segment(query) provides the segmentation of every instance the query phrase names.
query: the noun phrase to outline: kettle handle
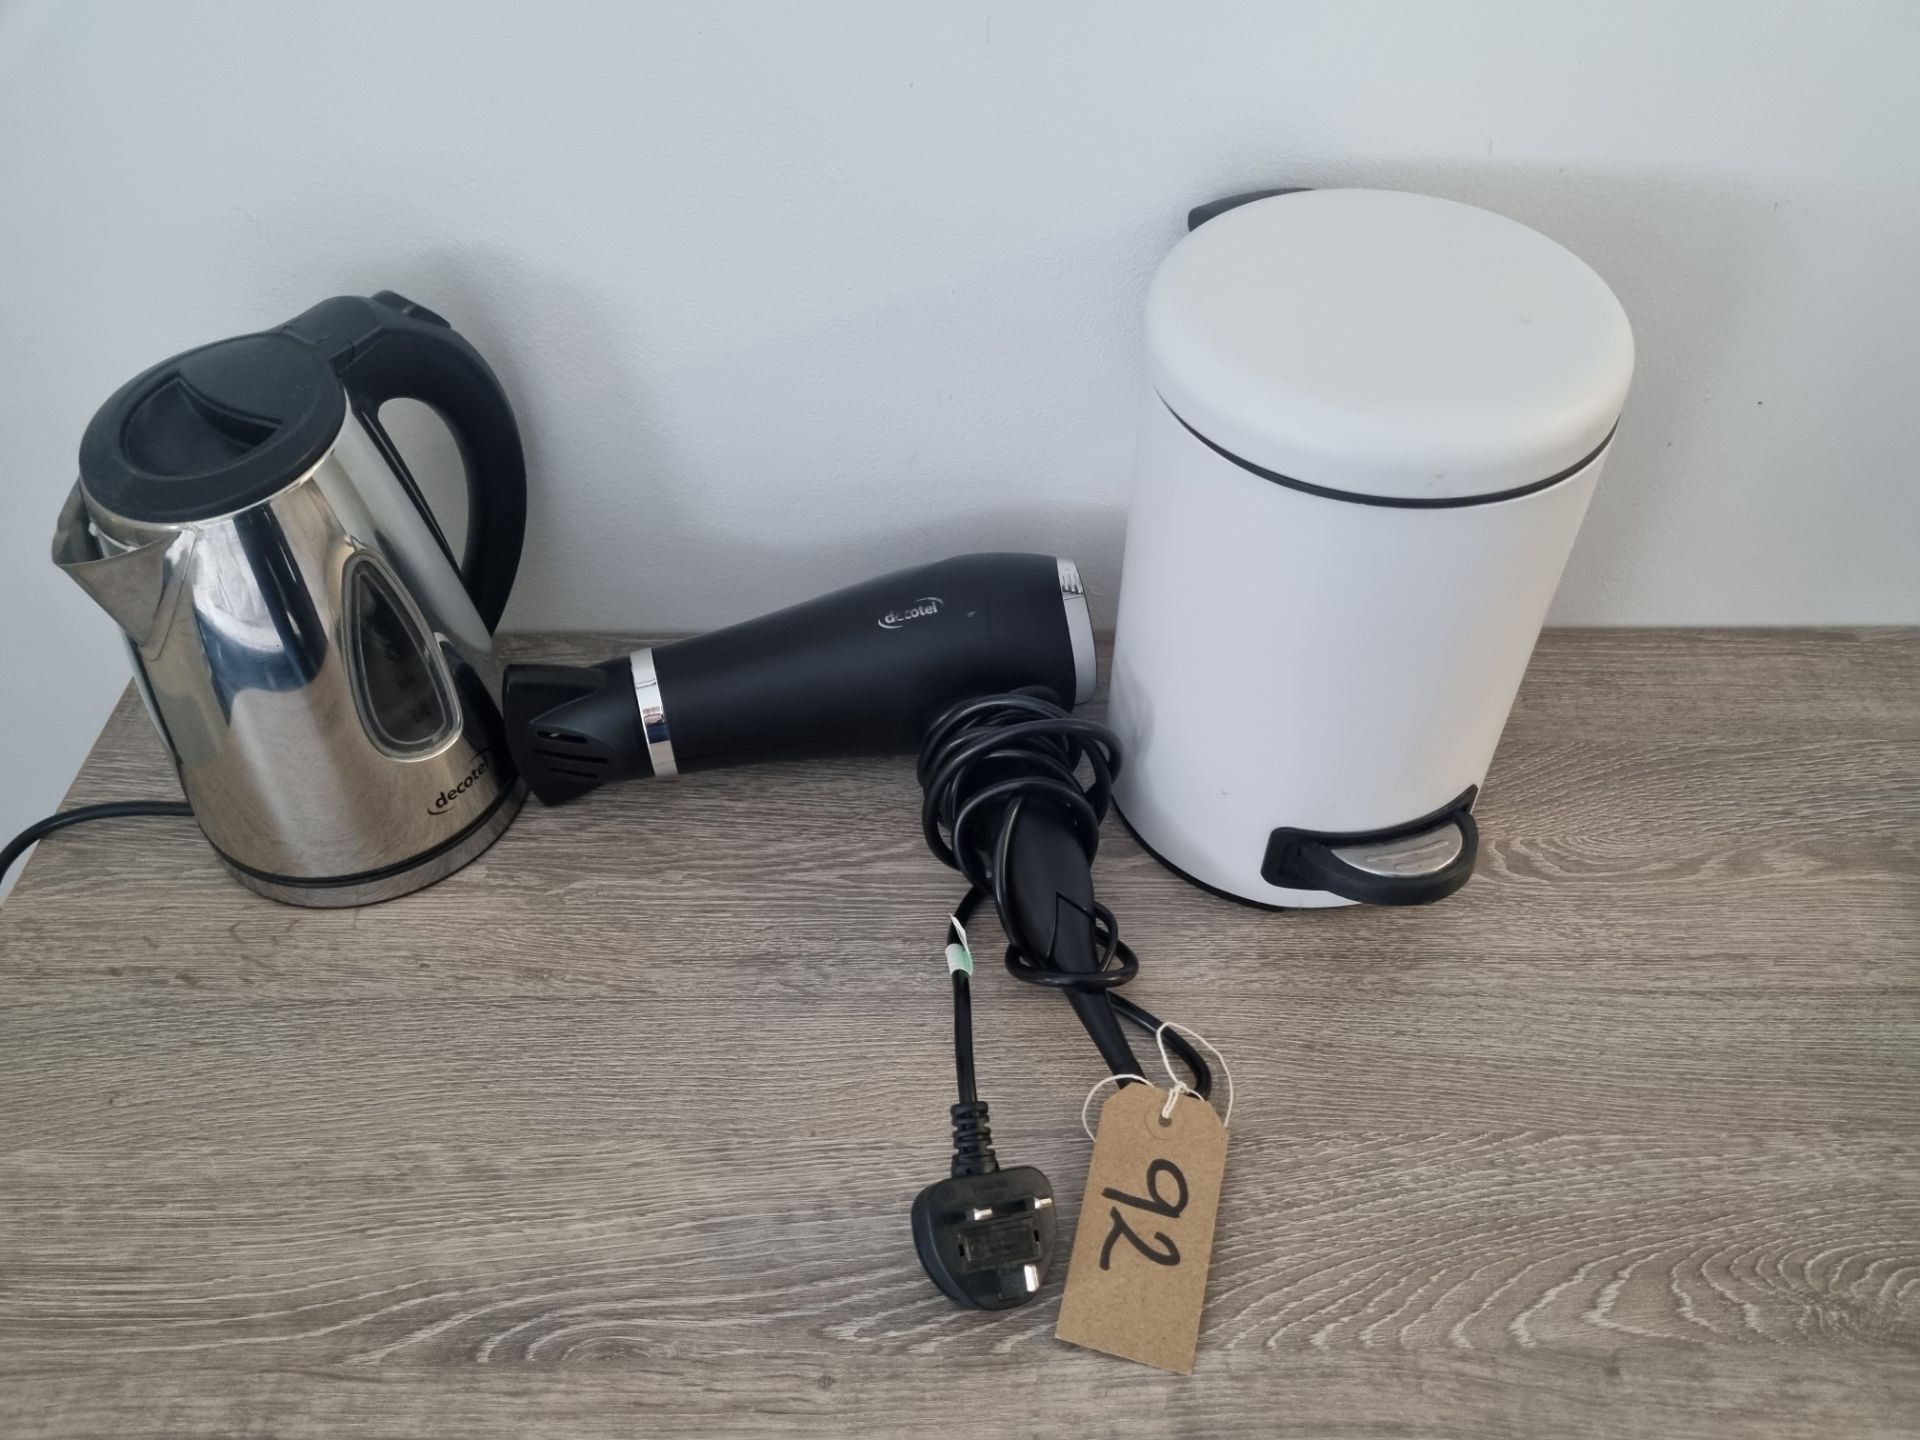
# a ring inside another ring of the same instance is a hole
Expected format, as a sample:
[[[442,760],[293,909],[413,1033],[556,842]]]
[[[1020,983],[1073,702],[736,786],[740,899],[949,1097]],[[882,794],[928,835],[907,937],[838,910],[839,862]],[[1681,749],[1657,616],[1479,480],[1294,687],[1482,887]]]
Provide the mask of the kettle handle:
[[[281,328],[325,352],[367,427],[424,515],[433,517],[377,417],[378,407],[391,399],[414,399],[436,410],[452,430],[464,462],[469,490],[468,531],[459,573],[488,631],[497,628],[519,567],[526,519],[525,456],[513,413],[502,387],[480,353],[441,317],[389,290],[370,297],[344,296],[324,301]]]

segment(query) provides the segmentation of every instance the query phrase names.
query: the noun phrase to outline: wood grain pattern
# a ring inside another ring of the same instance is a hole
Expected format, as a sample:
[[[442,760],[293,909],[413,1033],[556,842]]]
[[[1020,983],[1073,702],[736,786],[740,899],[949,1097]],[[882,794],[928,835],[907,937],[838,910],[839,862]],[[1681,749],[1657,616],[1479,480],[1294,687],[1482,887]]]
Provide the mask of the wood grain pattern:
[[[1054,1299],[998,1318],[954,1312],[920,1275],[904,1223],[912,1193],[943,1170],[949,1018],[936,942],[957,888],[920,845],[910,764],[853,761],[634,787],[525,816],[479,864],[424,894],[358,912],[293,911],[233,886],[188,825],[160,819],[81,827],[43,846],[0,913],[0,1432],[8,1436],[685,1434],[1559,1436],[1912,1436],[1920,1415],[1920,633],[1864,632],[1549,632],[1538,651],[1480,810],[1488,844],[1470,887],[1436,908],[1272,916],[1216,902],[1169,876],[1115,829],[1097,877],[1143,961],[1138,997],[1226,1047],[1241,1091],[1197,1374],[1170,1378],[1053,1342]],[[981,1073],[1003,1154],[1048,1170],[1072,1220],[1087,1150],[1073,1117],[1099,1063],[1061,1004],[988,974],[980,981]],[[121,705],[71,801],[168,793],[160,749],[132,701]],[[598,655],[604,638],[522,637],[521,653]]]

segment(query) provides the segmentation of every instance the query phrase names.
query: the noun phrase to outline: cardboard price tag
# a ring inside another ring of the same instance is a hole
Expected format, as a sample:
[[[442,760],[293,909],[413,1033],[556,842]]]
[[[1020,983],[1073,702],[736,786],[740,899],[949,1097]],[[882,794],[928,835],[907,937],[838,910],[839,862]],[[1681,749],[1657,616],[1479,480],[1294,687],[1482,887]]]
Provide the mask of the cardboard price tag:
[[[1166,1120],[1162,1119],[1170,1092],[1144,1083],[1118,1089],[1102,1107],[1056,1333],[1060,1339],[1184,1375],[1192,1372],[1226,1159],[1227,1131],[1218,1113],[1206,1101],[1183,1094]]]

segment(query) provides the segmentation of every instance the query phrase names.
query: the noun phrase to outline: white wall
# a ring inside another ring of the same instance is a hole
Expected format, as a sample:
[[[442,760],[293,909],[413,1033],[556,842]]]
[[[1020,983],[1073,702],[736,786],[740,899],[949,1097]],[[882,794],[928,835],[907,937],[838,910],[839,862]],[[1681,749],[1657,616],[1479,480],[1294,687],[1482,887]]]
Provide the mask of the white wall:
[[[1920,622],[1920,492],[1909,432],[1920,397],[1920,8],[1910,4],[1542,3],[899,4],[21,3],[0,7],[0,676],[0,834],[55,803],[125,670],[108,623],[46,562],[45,543],[91,409],[132,372],[187,345],[279,322],[328,293],[396,287],[450,316],[489,355],[517,400],[533,465],[532,529],[510,626],[706,627],[893,565],[989,545],[1065,550],[1110,598],[1122,536],[1142,290],[1192,202],[1255,185],[1360,183],[1424,189],[1498,208],[1569,244],[1615,285],[1636,325],[1641,365],[1621,437],[1554,614],[1560,623]]]

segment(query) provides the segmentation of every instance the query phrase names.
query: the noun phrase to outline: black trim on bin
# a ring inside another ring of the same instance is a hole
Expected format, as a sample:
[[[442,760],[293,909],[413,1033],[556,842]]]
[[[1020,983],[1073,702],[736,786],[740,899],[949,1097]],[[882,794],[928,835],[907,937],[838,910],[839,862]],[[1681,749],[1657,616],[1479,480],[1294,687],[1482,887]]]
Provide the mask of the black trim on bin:
[[[234,859],[209,840],[210,846],[226,865],[258,880],[276,885],[308,889],[323,889],[367,884],[403,874],[439,857],[470,838],[496,815],[497,811],[520,789],[517,779],[506,785],[481,814],[455,834],[404,861],[375,869],[344,876],[318,878],[287,876],[249,866]]]
[[[1617,423],[1591,452],[1571,466],[1541,480],[1507,490],[1479,495],[1442,498],[1391,497],[1365,494],[1320,486],[1266,469],[1220,446],[1185,421],[1161,396],[1168,412],[1180,425],[1210,450],[1239,467],[1263,479],[1294,490],[1334,500],[1388,508],[1419,509],[1457,508],[1495,503],[1523,497],[1551,487],[1574,476],[1598,458],[1611,442],[1617,429]]]
[[[1226,197],[1191,208],[1188,213],[1187,227],[1190,232],[1207,222],[1229,211],[1255,201],[1298,193],[1310,193],[1311,187],[1286,187],[1246,192]]]
[[[1476,784],[1445,805],[1413,821],[1385,828],[1350,832],[1320,832],[1282,826],[1271,832],[1261,868],[1262,880],[1279,887],[1327,892],[1358,903],[1374,905],[1412,905],[1433,903],[1458,891],[1471,878],[1479,848],[1478,828],[1471,813],[1479,788]],[[1439,872],[1409,877],[1376,875],[1353,868],[1332,852],[1339,847],[1416,836],[1450,822],[1458,828],[1463,845],[1458,856]]]

